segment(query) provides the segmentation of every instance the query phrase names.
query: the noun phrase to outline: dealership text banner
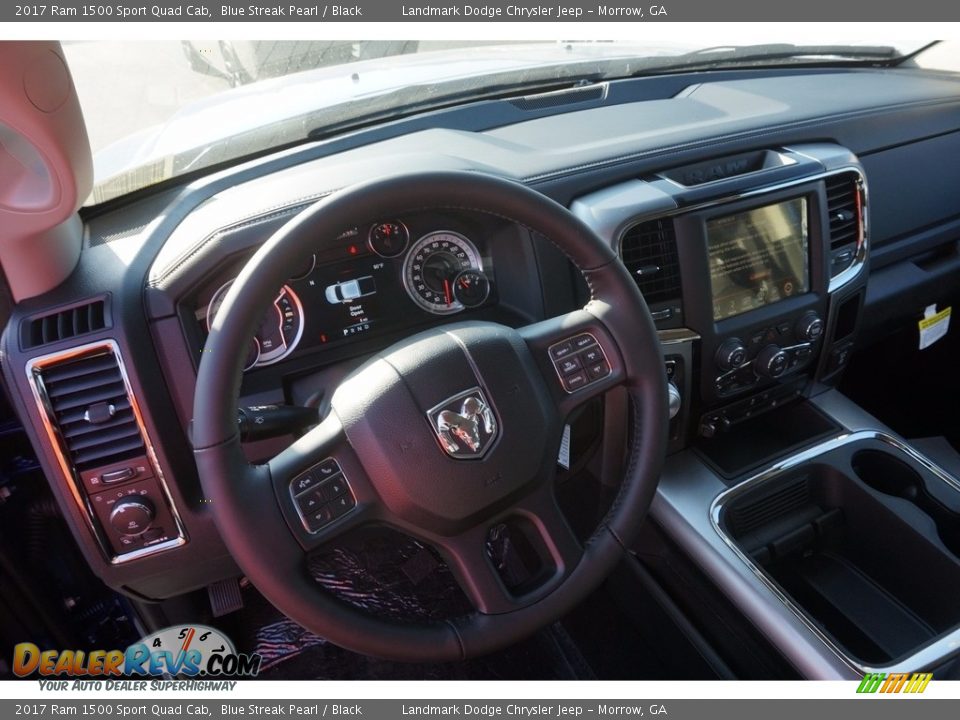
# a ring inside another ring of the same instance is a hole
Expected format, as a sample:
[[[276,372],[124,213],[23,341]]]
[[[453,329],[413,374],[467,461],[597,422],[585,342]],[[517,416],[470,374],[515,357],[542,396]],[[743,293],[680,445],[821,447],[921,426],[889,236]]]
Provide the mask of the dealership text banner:
[[[384,720],[421,720],[425,718],[456,717],[472,720],[571,720],[632,717],[654,720],[755,720],[808,720],[812,718],[848,718],[852,720],[900,720],[907,715],[912,720],[938,720],[956,715],[956,702],[948,700],[915,701],[872,699],[783,701],[779,700],[661,700],[657,699],[601,701],[557,700],[478,700],[468,701],[422,700],[274,700],[252,701],[226,700],[170,700],[61,699],[54,700],[0,700],[0,717],[81,717],[139,718],[147,720],[176,717],[200,718],[218,720],[223,718],[272,717]]]
[[[54,3],[0,3],[0,22],[220,22],[267,21],[290,22],[398,22],[402,21],[481,22],[656,22],[670,21],[726,22],[804,22],[819,17],[834,22],[861,22],[866,18],[873,22],[954,21],[960,18],[960,3],[937,0],[915,0],[905,3],[888,0],[807,0],[801,3],[777,3],[766,0],[672,0],[599,3],[586,0],[563,0],[559,3],[493,0],[475,3],[411,0],[347,0],[342,3],[320,3],[309,0],[246,3],[203,0],[187,3],[168,0],[152,3],[130,1],[93,3],[75,0]]]

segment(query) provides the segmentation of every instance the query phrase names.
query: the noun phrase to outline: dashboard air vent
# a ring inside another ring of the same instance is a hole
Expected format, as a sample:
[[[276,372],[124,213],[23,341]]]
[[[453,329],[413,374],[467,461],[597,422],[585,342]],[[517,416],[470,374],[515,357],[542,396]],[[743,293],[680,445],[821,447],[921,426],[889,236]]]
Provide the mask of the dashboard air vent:
[[[672,220],[668,218],[659,218],[642,222],[632,227],[624,234],[621,245],[621,257],[626,267],[635,280],[649,305],[678,300],[681,296],[680,275],[675,233]]]
[[[80,471],[103,466],[135,456],[144,454],[144,443],[127,391],[123,375],[114,353],[107,349],[105,352],[48,366],[42,369],[40,376],[53,416],[61,434],[70,461]]]
[[[860,241],[861,229],[860,224],[861,212],[859,183],[856,175],[847,173],[830,177],[825,180],[827,197],[827,208],[829,220],[831,250],[839,250],[848,246],[855,246]]]
[[[21,322],[21,348],[28,349],[83,335],[104,329],[107,325],[105,300],[100,299],[39,317],[26,319]]]

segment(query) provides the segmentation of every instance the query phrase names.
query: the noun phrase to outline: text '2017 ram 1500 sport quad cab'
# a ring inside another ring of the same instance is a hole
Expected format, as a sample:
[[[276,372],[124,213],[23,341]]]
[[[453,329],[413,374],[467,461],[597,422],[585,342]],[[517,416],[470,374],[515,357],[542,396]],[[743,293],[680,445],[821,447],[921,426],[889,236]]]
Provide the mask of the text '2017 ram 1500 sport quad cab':
[[[391,57],[359,52],[241,85],[191,68],[179,43],[0,43],[0,257],[4,280],[2,370],[7,403],[0,428],[0,637],[4,648],[125,648],[142,637],[231,638],[238,658],[258,656],[260,678],[855,678],[878,670],[960,676],[960,428],[956,415],[958,338],[949,310],[960,295],[960,75],[935,67],[943,46],[760,46],[714,49],[610,43],[418,44]],[[31,652],[2,652],[0,672],[31,677]]]

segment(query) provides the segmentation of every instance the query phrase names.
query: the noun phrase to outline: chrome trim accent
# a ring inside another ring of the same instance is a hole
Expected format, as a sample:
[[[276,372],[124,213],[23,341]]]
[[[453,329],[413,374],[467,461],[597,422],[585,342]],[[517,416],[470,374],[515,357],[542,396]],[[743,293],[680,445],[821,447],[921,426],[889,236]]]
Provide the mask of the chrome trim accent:
[[[850,266],[829,281],[828,286],[828,293],[833,293],[843,287],[859,275],[866,261],[869,247],[868,236],[867,190],[865,177],[862,171],[856,169],[852,170],[857,176],[856,182],[860,215],[859,219],[859,234],[854,259]]]
[[[665,345],[680,344],[700,340],[701,336],[697,333],[687,328],[675,328],[673,329],[666,329],[658,330],[657,332],[661,345]]]
[[[746,555],[724,531],[720,524],[721,511],[729,501],[750,489],[837,448],[865,440],[876,440],[887,444],[910,457],[955,490],[960,492],[960,481],[905,443],[893,436],[880,430],[862,430],[851,433],[846,432],[782,460],[718,495],[711,504],[709,514],[714,529],[726,545],[751,571],[770,592],[789,610],[831,651],[850,668],[862,674],[873,672],[911,672],[935,666],[960,650],[960,625],[917,650],[907,658],[887,665],[865,665],[851,657],[823,632],[809,615],[792,601],[768,575]]]
[[[105,339],[66,350],[32,358],[27,363],[25,369],[44,428],[67,486],[105,558],[114,566],[181,546],[189,542],[186,530],[167,485],[152,442],[146,430],[139,404],[133,392],[118,344],[112,339]],[[67,362],[107,353],[111,353],[117,363],[138,429],[143,439],[146,456],[176,525],[178,538],[120,555],[115,554],[103,532],[98,527],[98,523],[81,478],[68,459],[66,444],[55,418],[55,414],[43,383],[42,372],[51,367]]]

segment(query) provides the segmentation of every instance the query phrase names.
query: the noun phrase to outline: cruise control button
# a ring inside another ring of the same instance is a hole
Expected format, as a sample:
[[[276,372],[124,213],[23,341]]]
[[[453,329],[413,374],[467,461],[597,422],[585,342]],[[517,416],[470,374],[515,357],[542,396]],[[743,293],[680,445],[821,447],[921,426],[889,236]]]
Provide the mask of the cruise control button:
[[[568,341],[552,346],[550,349],[550,355],[555,360],[559,360],[573,353],[573,345]]]
[[[568,375],[582,368],[581,362],[578,356],[570,356],[561,360],[556,364],[562,375]]]
[[[579,355],[585,367],[605,360],[603,353],[599,346],[595,346],[584,351]]]
[[[607,376],[610,372],[610,369],[606,362],[601,362],[587,367],[587,375],[590,382],[595,381]]]
[[[563,384],[566,390],[571,392],[579,389],[586,385],[588,381],[586,373],[583,371],[579,371],[567,376],[563,380]]]
[[[575,350],[581,350],[597,343],[591,335],[583,334],[577,336],[571,341]]]
[[[291,483],[291,488],[294,495],[299,495],[315,487],[320,483],[322,479],[318,472],[310,471],[294,479]]]

